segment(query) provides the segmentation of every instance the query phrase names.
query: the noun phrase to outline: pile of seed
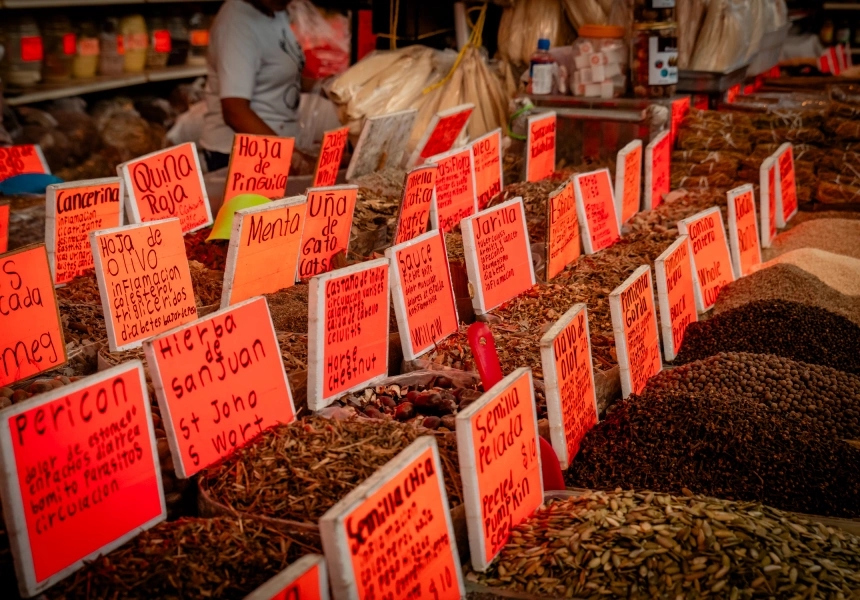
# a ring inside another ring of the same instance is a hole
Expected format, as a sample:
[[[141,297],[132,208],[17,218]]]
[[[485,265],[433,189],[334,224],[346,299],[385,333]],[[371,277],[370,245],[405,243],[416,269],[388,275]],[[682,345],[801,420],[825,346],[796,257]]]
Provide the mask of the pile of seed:
[[[764,249],[763,254],[767,260],[793,250],[804,248],[815,248],[829,252],[849,256],[860,259],[860,221],[856,220],[839,218],[837,219],[816,219],[805,222],[778,236],[769,249]]]
[[[617,491],[609,493],[591,492],[582,496],[552,501],[512,531],[512,537],[486,573],[469,573],[466,578],[484,585],[530,593],[538,597],[596,598],[617,597],[687,598],[704,596],[736,599],[755,597],[853,597],[860,585],[860,537],[759,504],[732,502],[694,495],[678,497],[647,492]]]
[[[265,294],[275,329],[278,332],[308,333],[309,299],[309,286],[303,283],[269,294]]]
[[[789,264],[794,265],[817,277],[824,283],[841,293],[848,295],[860,295],[860,260],[851,257],[812,248],[803,248],[785,253],[761,265],[762,270],[780,264]]]
[[[744,398],[730,391],[721,391],[689,393],[682,389],[648,388],[644,397],[633,396],[622,402],[585,436],[579,453],[564,477],[569,486],[599,489],[642,488],[675,494],[687,489],[706,495],[736,500],[758,501],[784,510],[840,517],[860,517],[860,450],[834,438],[830,430],[818,426],[810,419],[776,411],[757,401]]]
[[[206,240],[212,232],[212,228],[205,228],[195,232],[187,234],[183,237],[187,257],[189,261],[193,260],[201,263],[209,269],[217,271],[224,271],[226,268],[226,260],[228,251],[229,241],[220,239],[209,241]]]

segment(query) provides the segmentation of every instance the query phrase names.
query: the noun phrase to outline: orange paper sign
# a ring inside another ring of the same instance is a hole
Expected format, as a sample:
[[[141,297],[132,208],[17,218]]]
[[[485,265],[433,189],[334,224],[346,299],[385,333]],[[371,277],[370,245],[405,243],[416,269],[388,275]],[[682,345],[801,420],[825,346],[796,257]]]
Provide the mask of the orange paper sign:
[[[698,320],[696,308],[694,275],[692,253],[687,235],[682,235],[665,251],[655,261],[656,280],[665,360],[673,361],[682,344],[687,327]]]
[[[777,195],[777,226],[781,228],[786,226],[789,221],[798,211],[798,204],[793,154],[793,148],[790,142],[785,142],[779,149],[776,154],[778,174],[777,187],[779,191]]]
[[[31,145],[24,145],[0,147],[0,181],[21,174],[44,174],[51,173],[39,146],[30,144]]]
[[[392,266],[391,278],[392,296],[405,359],[411,360],[434,348],[437,343],[458,330],[458,321],[445,244],[443,235],[437,230],[422,235],[409,242],[387,249],[385,253]]]
[[[547,405],[551,440],[562,469],[567,469],[578,452],[581,442],[585,435],[598,421],[598,410],[593,376],[588,318],[585,304],[575,304],[540,340],[541,359],[546,387]]]
[[[485,210],[461,222],[468,278],[474,289],[473,306],[479,314],[485,313],[533,287],[535,279],[528,233],[525,218],[522,198],[518,197],[504,203]]]
[[[245,445],[264,430],[275,425],[290,423],[295,419],[295,412],[274,328],[265,298],[257,297],[219,311],[147,341],[144,347],[178,477],[187,478]]]
[[[728,205],[729,238],[735,274],[739,277],[743,277],[752,273],[755,267],[761,263],[761,255],[755,209],[755,201],[753,187],[750,183],[727,192]]]
[[[650,267],[643,265],[609,295],[612,324],[620,370],[623,397],[640,393],[651,377],[662,371],[658,330]]]
[[[191,277],[178,218],[91,232],[90,239],[110,347],[113,352],[140,346],[142,341],[195,319],[197,315]]]
[[[473,569],[484,572],[510,538],[511,530],[531,515],[543,503],[543,485],[538,440],[537,422],[531,370],[527,368],[519,368],[491,388],[478,400],[456,415],[456,430],[460,471],[463,484],[467,526]]]
[[[342,185],[325,188],[308,188],[307,193],[307,211],[302,238],[301,253],[299,261],[299,278],[303,280],[329,271],[334,268],[334,257],[341,252],[345,256],[348,249],[349,239],[357,196],[358,187],[354,185]]]
[[[433,202],[437,168],[435,164],[429,164],[414,169],[407,174],[403,192],[394,241],[395,245],[402,244],[426,232],[430,219],[430,215]]]
[[[680,130],[680,127],[685,116],[689,113],[691,100],[690,96],[684,96],[671,101],[671,147],[674,147]]]
[[[389,260],[377,259],[334,271],[311,279],[309,291],[309,332],[308,405],[313,410],[320,410],[329,404],[338,396],[363,387],[384,377],[387,372],[388,352],[389,294]]]
[[[9,230],[10,220],[10,203],[8,202],[0,202],[0,254],[5,253],[8,249]]]
[[[472,142],[474,165],[476,193],[478,204],[478,210],[483,210],[495,196],[501,192],[503,188],[502,159],[502,136],[501,129],[497,129]]]
[[[104,554],[166,518],[166,508],[163,498],[160,468],[141,361],[133,360],[8,408],[0,413],[0,445],[5,477],[2,483],[6,522],[15,524],[9,529],[20,589],[23,596],[32,596],[67,576],[100,554]]]
[[[238,195],[249,193],[261,195],[269,199],[281,199],[285,193],[294,146],[294,138],[261,135],[235,134],[233,143],[225,186],[224,203]]]
[[[688,234],[691,242],[696,273],[696,304],[700,314],[713,307],[722,288],[735,280],[720,209],[715,207],[701,212],[679,222],[678,227],[680,234]]]
[[[329,600],[327,567],[324,559],[321,555],[311,554],[304,556],[251,593],[243,600]]]
[[[760,217],[761,245],[766,248],[770,247],[777,234],[777,204],[776,163],[775,158],[771,156],[764,160],[760,168]]]
[[[574,176],[574,188],[578,215],[582,232],[583,243],[586,254],[593,254],[616,243],[620,237],[610,176],[608,169],[603,169],[593,172]]]
[[[536,114],[528,118],[527,131],[526,160],[526,182],[536,182],[551,176],[555,172],[556,150],[556,133],[557,121],[555,112]]]
[[[143,223],[176,217],[180,219],[182,232],[187,233],[210,225],[213,221],[195,144],[185,143],[140,157],[119,166],[118,171],[124,179],[129,199],[130,218],[133,223]]]
[[[335,598],[408,600],[422,598],[437,600],[453,600],[466,597],[436,439],[424,435],[416,440],[323,515],[320,521],[320,533],[326,558],[332,571],[332,586]]]
[[[62,365],[66,362],[66,350],[56,297],[51,277],[45,246],[40,244],[23,247],[0,256],[0,333],[0,387]]]
[[[338,174],[341,162],[348,138],[349,128],[345,127],[334,130],[325,132],[323,138],[314,177],[313,187],[319,187],[332,186],[336,184]]]
[[[547,234],[545,255],[546,259],[546,279],[551,280],[564,270],[567,265],[575,261],[581,255],[581,243],[580,228],[572,179],[563,185],[548,198],[547,207]]]
[[[228,249],[221,301],[222,308],[262,294],[271,293],[294,286],[307,206],[306,197],[298,196],[236,211]]]
[[[663,195],[670,191],[671,140],[669,131],[664,131],[652,140],[647,146],[645,152],[645,193],[644,210],[650,210],[657,208],[663,201]]]
[[[432,220],[435,228],[447,233],[455,229],[463,218],[473,215],[477,212],[472,152],[470,146],[430,158],[428,161],[437,165],[435,188],[435,201],[432,205]]]
[[[123,220],[123,181],[117,177],[60,184],[48,185],[46,192],[46,244],[55,285],[64,284],[79,276],[94,269],[93,255],[89,247],[88,236],[91,231],[120,227]]]
[[[429,157],[449,151],[454,145],[468,123],[474,109],[474,104],[463,104],[435,114],[422,138],[419,142],[409,163],[413,165],[419,165],[426,161]]]
[[[620,224],[626,223],[639,211],[641,198],[642,146],[641,140],[635,140],[618,152],[616,163],[615,190],[616,211]]]

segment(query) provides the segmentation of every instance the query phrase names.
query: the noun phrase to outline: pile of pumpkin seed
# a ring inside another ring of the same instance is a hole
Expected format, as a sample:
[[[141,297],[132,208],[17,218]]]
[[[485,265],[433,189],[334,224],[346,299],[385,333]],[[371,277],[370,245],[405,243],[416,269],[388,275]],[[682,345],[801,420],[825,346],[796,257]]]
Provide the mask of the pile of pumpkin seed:
[[[467,579],[482,585],[528,593],[541,598],[654,597],[668,598],[713,597],[737,599],[754,597],[807,598],[853,598],[860,588],[860,537],[805,518],[751,502],[733,502],[690,494],[679,497],[652,492],[588,492],[581,496],[552,500],[526,521],[513,529],[511,539],[485,573],[468,572]]]

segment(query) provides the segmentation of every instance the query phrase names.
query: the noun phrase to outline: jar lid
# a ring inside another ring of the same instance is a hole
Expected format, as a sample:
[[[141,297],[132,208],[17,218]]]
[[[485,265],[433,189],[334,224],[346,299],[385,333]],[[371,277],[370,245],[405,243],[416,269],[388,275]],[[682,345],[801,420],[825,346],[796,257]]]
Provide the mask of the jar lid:
[[[624,28],[620,26],[602,25],[582,25],[577,32],[580,37],[593,38],[624,38]]]
[[[670,29],[674,28],[677,29],[677,22],[644,22],[642,23],[633,23],[633,29],[637,31],[646,31]]]

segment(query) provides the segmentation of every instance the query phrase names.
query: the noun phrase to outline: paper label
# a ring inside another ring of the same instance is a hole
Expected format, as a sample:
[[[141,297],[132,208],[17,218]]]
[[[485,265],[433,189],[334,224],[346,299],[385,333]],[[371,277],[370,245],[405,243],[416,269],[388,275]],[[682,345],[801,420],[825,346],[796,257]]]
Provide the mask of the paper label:
[[[394,240],[395,245],[405,243],[426,232],[430,218],[431,209],[433,202],[437,168],[435,164],[429,164],[414,169],[407,174],[402,197]]]
[[[304,556],[251,593],[243,600],[329,600],[328,575],[325,559],[321,555],[310,554]]]
[[[569,180],[548,198],[547,209],[546,270],[546,279],[550,280],[554,278],[581,255],[581,244],[580,227],[577,210],[573,181]]]
[[[99,40],[95,38],[86,37],[88,38],[81,38],[77,44],[77,51],[78,55],[85,57],[98,56],[100,53]]]
[[[603,169],[593,172],[574,176],[574,187],[578,215],[582,233],[583,243],[586,254],[593,254],[612,245],[620,240],[618,221],[615,210],[615,202],[608,169]]]
[[[756,219],[754,191],[752,184],[746,184],[727,192],[728,206],[729,237],[734,269],[739,278],[751,274],[756,266],[761,263],[761,253]]]
[[[471,148],[468,147],[432,157],[427,161],[437,165],[435,188],[435,202],[432,207],[434,227],[446,233],[455,229],[463,218],[473,215],[478,211],[475,193],[475,183]]]
[[[627,223],[639,210],[641,199],[642,147],[642,140],[635,140],[618,152],[616,163],[615,192],[616,212],[621,224]]]
[[[694,274],[692,256],[688,235],[682,235],[665,251],[655,261],[656,281],[665,361],[674,360],[682,344],[687,327],[698,320],[696,308]]]
[[[308,404],[311,410],[320,410],[329,404],[338,396],[363,387],[387,375],[389,307],[389,260],[378,259],[334,271],[311,279],[309,291],[309,333]]]
[[[422,235],[409,242],[387,249],[385,255],[392,265],[391,278],[392,296],[405,359],[412,360],[435,347],[437,343],[458,330],[458,321],[445,244],[442,234],[437,230]]]
[[[33,62],[42,61],[44,56],[43,47],[43,41],[41,36],[26,36],[20,38],[20,54],[22,62]]]
[[[341,162],[348,138],[349,127],[344,127],[330,131],[324,133],[314,177],[313,187],[319,187],[332,186],[336,184],[339,170]]]
[[[307,206],[306,197],[298,196],[236,211],[228,249],[221,301],[222,308],[262,294],[273,293],[293,286],[296,278]]]
[[[130,220],[135,224],[179,217],[183,233],[188,233],[212,224],[211,210],[203,181],[195,143],[185,143],[138,158],[120,165],[118,171],[124,179],[129,198]]]
[[[147,33],[131,33],[123,36],[124,40],[125,49],[130,51],[141,50],[146,50],[148,46],[148,40]]]
[[[526,182],[537,182],[551,176],[555,172],[556,152],[556,129],[557,121],[555,112],[547,112],[528,117],[527,126],[526,164]]]
[[[209,29],[196,29],[190,31],[190,44],[193,46],[209,46]]]
[[[790,220],[798,212],[798,204],[792,144],[785,142],[776,153],[776,157],[778,171],[777,218],[777,224],[779,228],[785,227]]]
[[[465,509],[472,564],[475,571],[485,571],[510,538],[512,529],[530,516],[543,503],[543,485],[538,440],[537,423],[531,369],[519,367],[455,417],[459,464],[463,484]]]
[[[624,398],[642,391],[650,378],[662,371],[658,330],[650,268],[643,264],[629,278],[612,292],[609,298],[612,323],[621,378],[622,393]]]
[[[172,47],[170,33],[168,30],[154,30],[152,33],[152,44],[153,48],[156,53],[170,53]]]
[[[713,307],[722,288],[735,280],[720,209],[715,207],[696,214],[678,223],[679,234],[688,234],[692,248],[696,277],[695,291],[697,308],[700,314]]]
[[[76,35],[73,33],[68,33],[62,36],[63,44],[63,53],[70,56],[74,55],[76,51]]]
[[[142,341],[163,332],[194,320],[197,316],[194,293],[179,220],[169,219],[153,222],[91,232],[90,239],[110,349],[115,352],[141,346]]]
[[[308,188],[307,193],[307,210],[302,239],[301,253],[299,261],[299,278],[303,280],[329,271],[334,268],[334,257],[339,253],[347,253],[354,211],[356,203],[358,187],[354,185],[343,185],[324,188]]]
[[[504,203],[485,210],[462,221],[463,241],[468,278],[474,289],[473,306],[479,314],[485,313],[533,287],[535,279],[522,199],[518,197]]]
[[[576,304],[560,319],[553,326],[540,341],[541,360],[546,388],[547,406],[551,441],[563,470],[567,469],[578,452],[581,442],[585,435],[598,421],[598,412],[594,382],[587,310],[585,304]]]
[[[775,158],[771,156],[766,159],[762,164],[760,168],[760,217],[761,243],[762,247],[766,248],[770,247],[777,234],[777,203],[776,199],[777,193]]]
[[[8,247],[10,216],[10,202],[0,202],[0,254],[7,252]]]
[[[417,115],[417,109],[415,109],[366,118],[347,170],[346,179],[350,181],[370,173],[382,170],[387,166],[398,169],[402,167],[407,146]]]
[[[475,187],[478,204],[478,210],[483,210],[495,196],[503,190],[502,141],[501,129],[497,129],[472,142],[472,149],[474,161],[475,181]]]
[[[660,206],[663,202],[663,195],[670,192],[671,140],[668,131],[664,131],[651,141],[646,148],[645,153],[645,195],[644,210],[651,210]]]
[[[58,286],[94,269],[93,255],[89,246],[88,237],[91,231],[121,227],[123,219],[123,187],[121,179],[115,177],[96,180],[49,185],[46,191],[46,244],[54,283]]]
[[[7,522],[16,524],[9,529],[20,589],[25,596],[32,596],[67,576],[97,556],[106,553],[166,518],[159,465],[142,364],[134,360],[10,407],[0,413],[0,445],[5,475],[2,485],[3,504]]]
[[[30,144],[32,145],[23,145],[0,147],[0,181],[21,174],[49,174],[50,171],[39,146]]]
[[[294,146],[294,138],[244,134],[235,134],[225,186],[224,203],[239,195],[251,193],[263,196],[269,199],[277,199],[284,198]]]
[[[474,104],[463,104],[435,114],[425,134],[417,146],[411,163],[420,165],[428,158],[435,155],[444,153],[452,149],[463,131],[466,127],[474,109]]]
[[[678,83],[678,47],[677,38],[672,37],[650,36],[649,40],[648,69],[648,85],[673,85]]]
[[[670,146],[674,149],[683,119],[689,113],[690,109],[691,100],[690,96],[684,96],[671,101],[671,136]]]

